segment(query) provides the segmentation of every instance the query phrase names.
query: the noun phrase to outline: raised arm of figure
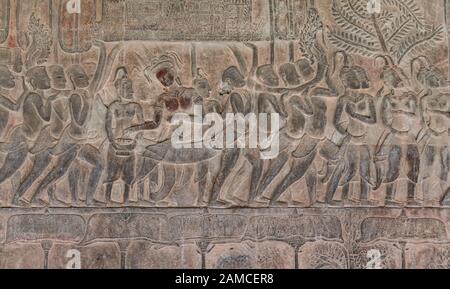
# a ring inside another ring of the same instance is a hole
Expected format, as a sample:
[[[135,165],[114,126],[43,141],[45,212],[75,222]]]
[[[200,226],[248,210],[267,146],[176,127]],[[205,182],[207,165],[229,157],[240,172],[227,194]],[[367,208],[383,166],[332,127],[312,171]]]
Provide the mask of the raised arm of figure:
[[[93,95],[99,91],[103,87],[105,83],[108,78],[109,72],[117,56],[121,50],[124,44],[117,44],[112,50],[108,56],[106,56],[106,48],[104,43],[99,40],[95,40],[94,45],[99,48],[100,52],[97,68],[92,81],[89,88],[90,95]]]

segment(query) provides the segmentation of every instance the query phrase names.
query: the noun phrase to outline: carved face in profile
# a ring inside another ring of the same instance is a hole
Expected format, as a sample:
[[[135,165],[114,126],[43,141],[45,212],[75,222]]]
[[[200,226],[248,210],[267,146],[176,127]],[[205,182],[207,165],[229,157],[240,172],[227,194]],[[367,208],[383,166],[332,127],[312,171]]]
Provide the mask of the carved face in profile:
[[[413,91],[408,91],[398,95],[394,94],[392,94],[389,98],[389,102],[392,108],[393,109],[391,109],[393,113],[405,114],[409,114],[410,115],[415,114],[416,110],[416,95]]]
[[[233,66],[231,66],[225,70],[222,76],[222,81],[226,87],[225,90],[232,90],[235,88],[241,88],[245,86],[245,79],[244,77],[238,69],[237,67]],[[226,93],[230,93],[232,91],[226,91]]]
[[[294,64],[290,63],[286,63],[282,65],[281,65],[279,69],[279,74],[281,77],[283,81],[286,86],[292,86],[299,85],[300,83],[300,78],[298,73]]]
[[[450,94],[439,94],[428,97],[426,104],[428,109],[434,112],[441,113],[448,113],[449,111],[450,98]]]
[[[265,65],[258,68],[256,74],[259,81],[268,86],[273,87],[279,86],[279,78],[275,72],[272,65]]]
[[[296,64],[303,79],[308,79],[312,78],[314,74],[314,70],[309,60],[305,58],[297,61]]]
[[[428,68],[421,68],[418,73],[417,76],[418,80],[425,86],[429,88],[435,88],[442,87],[446,85],[446,81],[445,79],[439,71]]]
[[[156,77],[161,84],[165,87],[169,87],[173,85],[174,84],[176,75],[174,70],[172,69],[174,68],[167,67],[165,68],[163,68],[159,69],[156,73]]]
[[[400,88],[404,86],[403,81],[399,74],[393,69],[389,68],[388,68],[384,70],[381,75],[381,78],[387,86],[394,88]]]
[[[8,89],[11,89],[15,87],[15,79],[13,75],[10,71],[6,66],[0,66],[0,87]]]
[[[52,84],[52,86],[56,89],[64,89],[66,88],[66,84],[67,82],[63,66],[55,65],[49,67],[49,72]]]
[[[133,83],[132,82],[128,77],[124,77],[126,78],[120,79],[118,85],[119,93],[120,97],[128,100],[132,99],[134,95]]]
[[[345,87],[352,89],[358,90],[359,89],[366,89],[370,87],[370,81],[366,72],[362,67],[356,66],[352,66],[354,67],[345,67],[341,70],[340,77]]]
[[[26,75],[29,82],[31,84],[34,89],[45,90],[49,89],[51,88],[50,79],[47,72],[46,68],[44,66],[40,66],[38,67],[34,67],[29,70]]]
[[[202,98],[206,98],[209,97],[211,90],[210,84],[206,78],[201,78],[194,80],[194,87],[196,91]]]
[[[78,88],[85,88],[89,86],[89,78],[83,67],[79,65],[74,65],[68,70],[68,74],[73,84]]]

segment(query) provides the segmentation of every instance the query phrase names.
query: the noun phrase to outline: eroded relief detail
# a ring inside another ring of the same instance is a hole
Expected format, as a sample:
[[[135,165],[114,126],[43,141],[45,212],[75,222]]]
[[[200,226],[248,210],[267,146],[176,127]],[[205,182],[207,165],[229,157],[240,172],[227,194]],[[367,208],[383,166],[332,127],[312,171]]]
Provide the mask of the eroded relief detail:
[[[0,0],[0,267],[65,268],[69,249],[87,257],[80,266],[90,268],[361,268],[448,267],[450,184],[450,114],[448,1],[379,0],[379,11],[363,0]],[[278,130],[273,122],[251,126],[251,116],[276,115]],[[229,116],[243,116],[244,130],[230,135],[228,130],[240,124]],[[221,147],[204,145],[214,129],[213,143],[225,142]],[[257,134],[259,142],[256,146],[241,145]],[[180,148],[173,143],[174,137],[185,140],[192,135]],[[179,132],[186,123],[192,125],[191,133]],[[418,255],[431,259],[429,265],[416,260]],[[272,147],[261,141],[261,135],[267,135]],[[185,121],[177,122],[182,113]]]

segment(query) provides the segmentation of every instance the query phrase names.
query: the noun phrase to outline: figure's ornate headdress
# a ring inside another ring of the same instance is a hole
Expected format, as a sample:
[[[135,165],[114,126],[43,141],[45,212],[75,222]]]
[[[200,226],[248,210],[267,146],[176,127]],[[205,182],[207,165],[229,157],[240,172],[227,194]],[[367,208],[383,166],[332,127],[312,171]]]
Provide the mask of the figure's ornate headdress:
[[[171,69],[178,70],[181,66],[183,63],[179,56],[174,52],[168,52],[156,58],[151,61],[151,65],[146,68],[145,67],[144,74],[149,82],[152,82],[158,72],[162,69]]]

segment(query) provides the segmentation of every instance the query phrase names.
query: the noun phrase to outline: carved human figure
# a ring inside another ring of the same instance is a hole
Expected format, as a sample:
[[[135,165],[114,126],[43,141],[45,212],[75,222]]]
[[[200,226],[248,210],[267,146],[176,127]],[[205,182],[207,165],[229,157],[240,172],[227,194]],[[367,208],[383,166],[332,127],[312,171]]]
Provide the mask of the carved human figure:
[[[444,203],[448,202],[449,197],[447,192],[450,186],[448,178],[450,163],[449,137],[448,132],[450,128],[450,95],[445,88],[443,92],[436,91],[430,94],[424,96],[421,100],[421,114],[423,125],[423,129],[418,138],[421,151],[422,160],[420,170],[420,184],[421,194],[424,200],[424,204],[430,206],[439,206],[439,202]]]
[[[9,110],[17,111],[18,104],[19,106],[22,101],[13,102],[9,96],[10,95],[2,95],[0,92],[0,104],[1,102],[0,111],[0,135],[3,134],[7,126],[9,119]],[[8,67],[0,64],[0,89],[4,89],[8,92],[16,87],[16,81],[15,77]]]
[[[24,92],[17,103],[9,108],[16,111],[22,108],[22,113],[23,123],[13,129],[7,143],[5,143],[5,147],[8,154],[2,168],[0,169],[0,173],[3,177],[1,181],[2,182],[9,178],[18,169],[23,165],[28,155],[28,150],[32,153],[47,145],[52,140],[44,132],[49,123],[52,112],[52,103],[59,95],[52,95],[47,98],[46,93],[50,88],[50,79],[44,66],[37,66],[28,70],[26,74],[26,82],[30,85],[31,89],[24,89]],[[15,202],[17,200],[15,195]]]
[[[196,88],[188,88],[183,86],[178,75],[178,69],[181,63],[177,55],[173,53],[166,53],[154,59],[151,66],[147,67],[144,71],[144,73],[150,83],[154,85],[158,85],[163,88],[163,93],[156,97],[156,101],[153,106],[154,110],[154,117],[152,121],[148,121],[128,129],[127,132],[132,133],[150,131],[154,132],[152,138],[144,144],[145,148],[138,160],[137,173],[136,182],[141,182],[141,187],[147,178],[162,178],[159,189],[152,190],[150,198],[146,201],[156,202],[158,206],[173,206],[178,203],[173,199],[173,193],[178,189],[189,184],[194,172],[193,165],[183,166],[184,162],[194,163],[194,160],[188,161],[188,155],[195,157],[187,151],[185,160],[174,158],[166,159],[166,156],[171,154],[174,149],[170,141],[174,128],[171,123],[173,116],[178,113],[192,114],[194,104],[202,105],[202,98],[208,96],[210,91],[209,83],[198,80],[196,84]],[[176,179],[179,174],[185,177]],[[157,171],[153,175],[152,171]],[[144,199],[142,195],[140,199]]]
[[[378,56],[375,60],[375,64],[381,59],[383,64],[379,79],[383,81],[383,86],[377,94],[377,111],[380,111],[381,124],[386,128],[381,134],[375,150],[374,158],[376,170],[376,183],[373,189],[378,199],[372,200],[381,204],[388,203],[403,203],[406,201],[411,204],[419,200],[416,192],[416,188],[418,180],[420,157],[417,145],[416,138],[418,131],[416,130],[418,117],[417,110],[417,96],[411,89],[409,79],[401,68],[398,67],[389,56]]]
[[[228,97],[223,112],[227,109],[237,113],[244,113],[248,111],[247,104],[243,102],[240,92],[245,92],[246,81],[245,78],[237,66],[229,66],[222,74],[222,85],[220,93],[223,96]],[[228,149],[224,148],[221,159],[221,169],[214,182],[214,183],[210,200],[209,199],[210,204],[217,204],[222,205],[227,203],[227,201],[220,198],[222,188],[227,178],[232,171],[240,155],[240,149]]]
[[[51,86],[55,89],[62,90],[66,89],[67,80],[64,69],[61,65],[52,65],[48,67],[49,74],[51,81]]]
[[[299,71],[304,79],[304,89],[299,93],[287,93],[282,96],[282,103],[287,117],[285,126],[280,133],[280,155],[269,163],[269,169],[265,172],[258,189],[258,202],[275,204],[282,201],[281,196],[295,185],[296,190],[291,192],[290,200],[284,197],[283,201],[289,201],[294,204],[305,206],[309,206],[318,200],[316,193],[318,168],[316,162],[319,145],[324,136],[327,119],[326,115],[327,107],[322,97],[330,97],[335,95],[329,91],[334,88],[320,89],[319,83],[328,79],[327,73],[322,73],[320,69],[308,71],[310,67],[305,64],[306,68]],[[316,34],[311,34],[315,41],[311,44],[320,48],[313,56],[316,61],[326,62],[327,61],[320,52],[323,48],[323,44],[316,39]],[[298,85],[296,77],[293,82],[288,80],[284,81],[290,87]],[[278,184],[269,192],[265,192],[272,182]],[[320,33],[317,29],[314,33]],[[287,65],[283,64],[280,69]]]
[[[327,201],[350,199],[356,202],[363,201],[367,201],[369,194],[374,183],[374,170],[372,153],[370,148],[367,143],[367,136],[372,125],[376,124],[377,118],[375,103],[373,97],[367,93],[361,92],[370,87],[370,82],[366,70],[362,67],[350,65],[346,57],[345,66],[339,71],[339,77],[345,89],[344,94],[339,97],[333,122],[336,129],[342,137],[339,145],[342,149],[342,158],[334,169],[327,185]],[[340,195],[336,193],[338,188]]]
[[[91,82],[84,69],[79,65],[70,66],[67,73],[72,86],[72,90],[61,90],[67,82],[63,68],[50,66],[51,77],[49,81],[54,85],[55,97],[61,94],[67,99],[63,102],[55,100],[49,109],[55,112],[50,115],[51,122],[48,130],[43,130],[39,137],[38,145],[31,149],[31,153],[35,154],[33,165],[30,171],[23,179],[15,196],[15,200],[27,204],[33,202],[35,197],[44,191],[65,175],[76,157],[88,163],[93,167],[90,173],[90,178],[87,191],[87,197],[91,201],[97,185],[103,167],[99,151],[88,145],[82,145],[83,142],[88,142],[90,138],[86,125],[91,115],[94,96],[105,80],[106,69],[110,67],[121,47],[115,46],[108,57],[106,53],[106,49],[103,43],[98,41],[94,43],[99,49],[99,63],[93,78]],[[52,171],[48,172],[33,192],[28,192],[39,176],[49,169],[52,160],[56,160]],[[73,202],[78,200],[72,185],[71,191]],[[49,191],[50,201],[55,201],[53,194]]]
[[[6,132],[5,141],[0,143],[0,152],[6,154],[4,161],[0,169],[0,184],[2,184],[14,174],[24,163],[28,154],[28,147],[27,142],[21,129],[21,127],[16,128]],[[22,76],[22,93],[16,102],[7,96],[5,96],[0,93],[0,112],[2,131],[6,128],[9,120],[10,112],[17,111],[21,108],[25,98],[29,95],[30,91],[25,82],[25,78]],[[7,67],[0,67],[1,80],[0,87],[8,89],[12,89],[17,85],[14,77]]]
[[[195,174],[195,181],[198,182],[199,192],[196,205],[201,206],[207,206],[210,200],[215,178],[220,170],[220,160],[214,158],[212,159],[198,162],[196,166]],[[197,74],[193,82],[194,89],[201,98],[203,106],[203,114],[205,115],[211,113],[221,114],[223,109],[220,101],[211,95],[211,87],[209,81],[202,73],[201,69],[198,69]]]
[[[285,89],[267,87],[268,91],[276,92],[282,94],[280,102],[286,115],[286,123],[280,132],[280,154],[275,160],[271,160],[258,188],[258,196],[257,201],[263,203],[274,203],[284,201],[303,206],[310,206],[316,201],[320,201],[316,194],[316,188],[319,184],[318,179],[318,171],[321,165],[317,153],[324,135],[327,122],[327,107],[323,97],[335,97],[338,92],[337,86],[333,81],[333,73],[340,68],[338,62],[333,59],[334,65],[329,68],[326,50],[326,45],[322,38],[322,24],[315,9],[309,9],[308,14],[308,21],[312,24],[303,31],[304,36],[302,50],[304,57],[296,62],[292,51],[290,51],[289,63],[282,64],[279,68],[279,73],[286,87]],[[290,199],[281,197],[284,193],[290,191]],[[318,64],[313,68],[310,63]],[[291,192],[290,187],[295,188]],[[270,185],[275,182],[275,186]],[[270,191],[265,191],[271,187]]]
[[[419,56],[411,61],[411,75],[419,92],[421,90],[419,107],[421,113],[422,129],[417,138],[421,156],[421,160],[419,181],[420,185],[418,191],[426,206],[438,206],[439,202],[444,203],[448,201],[448,194],[449,150],[448,146],[449,140],[448,136],[449,124],[449,106],[450,100],[448,90],[448,82],[442,71],[431,63],[431,62],[426,56]]]
[[[106,118],[106,131],[110,144],[108,149],[106,170],[107,174],[106,185],[106,201],[112,201],[111,197],[113,186],[117,181],[122,180],[124,184],[123,192],[124,196],[124,202],[128,203],[133,182],[135,178],[135,150],[137,142],[136,139],[130,139],[125,134],[128,128],[144,123],[143,109],[139,104],[133,101],[133,83],[129,76],[126,67],[119,67],[116,71],[114,85],[116,89],[118,99],[108,106],[108,110]],[[137,117],[137,122],[133,121]]]
[[[230,47],[239,64],[239,68],[235,66],[228,67],[222,74],[222,89],[221,93],[226,99],[222,116],[226,117],[227,112],[236,115],[244,116],[251,112],[256,114],[271,111],[262,111],[269,107],[274,108],[274,112],[282,112],[274,95],[267,93],[261,93],[254,90],[262,84],[275,86],[278,85],[279,80],[278,76],[274,73],[272,65],[258,67],[258,51],[256,45],[249,43],[245,44],[252,49],[252,64],[247,78],[243,76],[242,72],[247,71],[247,66],[241,54],[235,47]],[[215,181],[211,200],[214,204],[221,205],[237,205],[243,202],[253,202],[257,195],[257,190],[263,171],[263,161],[259,149],[224,148],[221,163],[221,169]],[[227,180],[230,181],[234,179],[233,183],[242,182],[247,176],[250,180],[249,194],[244,201],[242,196],[237,196],[230,190],[225,190],[224,185]],[[240,173],[245,167],[247,163],[250,165],[247,175]],[[238,136],[235,136],[237,141]]]
[[[411,204],[417,203],[419,199],[416,193],[416,188],[418,181],[420,162],[420,155],[416,140],[417,131],[414,130],[417,125],[417,102],[415,93],[406,89],[397,89],[388,94],[384,95],[382,101],[381,116],[383,124],[388,130],[388,132],[383,133],[380,139],[376,150],[375,159],[380,176],[379,179],[382,179],[381,189],[385,191],[386,201],[390,202],[403,203],[405,199]]]

